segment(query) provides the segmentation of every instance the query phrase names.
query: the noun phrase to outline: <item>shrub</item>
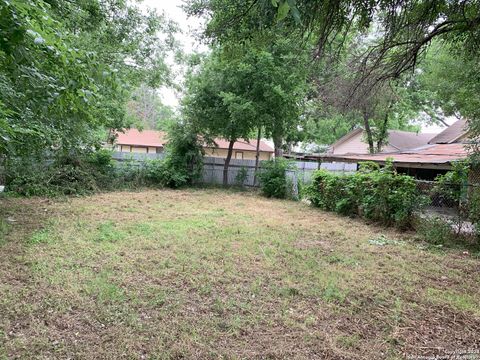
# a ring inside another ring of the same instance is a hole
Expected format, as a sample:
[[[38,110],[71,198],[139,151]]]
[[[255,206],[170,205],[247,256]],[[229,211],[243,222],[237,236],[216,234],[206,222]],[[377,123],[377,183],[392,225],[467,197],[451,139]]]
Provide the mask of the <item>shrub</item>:
[[[468,181],[468,173],[469,165],[467,161],[457,161],[452,164],[453,168],[454,169],[442,175],[440,175],[435,178],[436,184],[433,190],[434,194],[448,204],[455,204],[457,207],[466,196],[466,185]]]
[[[292,196],[291,183],[287,177],[286,171],[293,169],[291,163],[284,159],[275,159],[262,162],[260,170],[257,175],[262,193],[267,197],[271,197],[284,199]]]
[[[416,228],[417,232],[422,240],[434,245],[447,245],[454,242],[454,235],[451,224],[445,220],[437,217],[425,219],[420,219]]]
[[[235,184],[240,187],[243,187],[248,177],[248,172],[247,168],[242,166],[237,173],[235,177]]]
[[[161,182],[166,186],[177,188],[189,184],[193,184],[201,175],[203,167],[203,144],[194,130],[187,124],[175,123],[169,130],[169,140],[166,149],[167,155],[161,168]]]
[[[335,175],[324,170],[319,170],[314,174],[312,184],[307,186],[304,193],[313,205],[329,211],[334,211],[346,215],[354,216],[358,215],[362,217],[387,224],[395,224],[400,227],[409,226],[414,211],[426,202],[425,198],[419,195],[414,179],[410,176],[398,174],[387,164],[385,168],[378,170],[365,169],[353,175]]]
[[[49,163],[44,160],[10,160],[7,165],[6,190],[22,195],[30,196],[80,195],[85,194],[98,190],[98,185],[96,181],[96,177],[98,169],[90,164],[85,157],[77,158],[70,156],[66,156],[54,160]]]
[[[473,224],[477,239],[480,239],[480,188],[474,188],[471,193],[470,195],[469,206],[469,219],[472,223]]]

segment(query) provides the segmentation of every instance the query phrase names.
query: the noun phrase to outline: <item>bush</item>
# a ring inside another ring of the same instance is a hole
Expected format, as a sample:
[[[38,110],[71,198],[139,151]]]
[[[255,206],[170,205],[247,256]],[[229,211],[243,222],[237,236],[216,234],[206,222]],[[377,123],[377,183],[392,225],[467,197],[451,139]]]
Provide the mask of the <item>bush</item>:
[[[88,156],[75,157],[73,156],[64,156],[56,159],[50,162],[43,160],[9,160],[6,166],[6,190],[25,196],[45,196],[68,195],[81,195],[91,193],[96,191],[100,188],[97,182],[97,177],[102,174],[106,175],[110,171],[105,169],[98,163],[90,162]]]
[[[187,124],[176,123],[169,129],[169,139],[166,150],[167,155],[159,172],[162,183],[166,186],[175,188],[194,183],[201,176],[203,168],[203,144],[194,130]]]
[[[412,219],[413,212],[426,202],[426,198],[422,197],[417,190],[415,180],[410,176],[398,174],[387,164],[385,168],[378,170],[365,169],[353,175],[347,175],[343,176],[335,175],[324,170],[319,170],[314,174],[312,184],[306,187],[304,192],[306,197],[313,205],[323,209],[351,216],[359,216],[386,224],[394,224],[401,227],[409,226]]]
[[[450,223],[443,219],[436,217],[426,219],[420,219],[415,227],[416,227],[417,232],[422,240],[434,245],[447,245],[453,243],[455,236]]]
[[[246,179],[247,181],[248,176],[248,172],[247,168],[242,166],[237,173],[235,177],[235,182],[236,186],[241,187],[243,187],[245,184]]]
[[[280,198],[283,199],[292,197],[292,184],[287,177],[287,171],[292,169],[292,166],[290,162],[284,159],[276,159],[262,162],[260,170],[257,175],[260,184],[260,188],[263,194],[268,197]]]
[[[468,182],[468,173],[469,165],[467,161],[457,161],[452,164],[453,168],[454,169],[442,175],[440,175],[435,178],[436,184],[432,191],[436,197],[443,199],[442,201],[448,204],[453,204],[458,207],[466,197],[466,185]]]
[[[472,223],[473,224],[477,239],[480,239],[480,188],[474,188],[471,193],[470,195],[469,206],[469,219]]]

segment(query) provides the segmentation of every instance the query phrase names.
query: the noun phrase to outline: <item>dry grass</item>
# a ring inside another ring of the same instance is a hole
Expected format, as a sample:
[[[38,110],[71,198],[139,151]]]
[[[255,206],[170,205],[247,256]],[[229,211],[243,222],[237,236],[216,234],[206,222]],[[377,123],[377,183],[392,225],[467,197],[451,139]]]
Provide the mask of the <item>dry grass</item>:
[[[315,210],[302,203],[268,200],[249,193],[236,193],[217,190],[119,192],[54,202],[41,199],[0,199],[0,264],[0,358],[166,358],[308,358],[331,359],[394,359],[460,349],[479,348],[480,330],[480,258],[456,250],[436,250],[424,247],[412,240],[413,234],[401,233]]]

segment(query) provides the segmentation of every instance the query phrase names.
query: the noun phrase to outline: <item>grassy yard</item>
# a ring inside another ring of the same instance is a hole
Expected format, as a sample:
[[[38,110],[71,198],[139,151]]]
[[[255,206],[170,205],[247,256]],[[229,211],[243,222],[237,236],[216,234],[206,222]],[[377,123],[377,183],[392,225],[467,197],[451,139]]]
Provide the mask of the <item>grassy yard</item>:
[[[413,239],[414,233],[402,233],[316,210],[303,203],[265,199],[251,193],[239,193],[217,190],[148,190],[140,192],[118,192],[65,200],[27,199],[0,199],[0,358],[120,358],[151,359],[184,358],[293,358],[344,359],[396,359],[439,352],[480,348],[480,258],[478,254],[427,247]]]

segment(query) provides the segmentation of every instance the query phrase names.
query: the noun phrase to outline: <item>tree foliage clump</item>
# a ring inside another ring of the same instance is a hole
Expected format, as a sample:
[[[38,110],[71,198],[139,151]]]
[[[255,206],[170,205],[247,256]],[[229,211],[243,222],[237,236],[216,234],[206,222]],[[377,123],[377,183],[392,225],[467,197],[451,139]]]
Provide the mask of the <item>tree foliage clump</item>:
[[[390,165],[381,169],[360,171],[352,175],[338,176],[323,170],[318,170],[314,175],[312,184],[306,187],[305,192],[306,197],[313,205],[325,210],[331,211],[350,216],[360,216],[370,220],[377,221],[389,225],[395,225],[401,227],[407,227],[411,225],[413,212],[426,203],[426,199],[418,192],[414,178],[409,176],[396,173]]]
[[[233,47],[214,49],[199,67],[198,71],[191,74],[187,83],[188,89],[183,105],[183,111],[186,118],[205,139],[223,138],[230,143],[224,171],[224,184],[228,183],[227,172],[235,141],[242,139],[249,140],[253,131],[264,128],[264,135],[273,137],[276,149],[280,148],[288,131],[296,126],[300,113],[300,106],[304,93],[306,80],[304,71],[301,67],[297,70],[290,67],[300,60],[291,51],[293,45],[289,42],[280,41],[272,45],[272,49],[262,48],[250,48],[246,49]],[[237,56],[232,56],[232,52]]]
[[[29,158],[34,156],[39,158],[52,157],[66,158],[83,150],[88,152],[106,138],[105,128],[123,128],[125,124],[125,105],[131,90],[142,82],[157,86],[168,81],[169,72],[163,60],[170,43],[168,35],[175,29],[162,17],[154,13],[146,14],[132,3],[121,0],[108,1],[24,0],[0,0],[0,114],[0,156]],[[160,33],[167,34],[167,41],[160,39]]]
[[[203,157],[204,153],[202,140],[193,129],[190,124],[176,123],[169,129],[169,140],[166,149],[167,156],[163,161],[161,175],[158,181],[168,187],[176,188],[187,185],[192,185],[201,177],[203,168]]]
[[[257,175],[260,184],[260,188],[262,192],[266,197],[270,197],[283,199],[292,197],[292,183],[288,176],[287,172],[293,170],[292,163],[282,158],[281,158],[271,160],[262,162],[261,167]]]

